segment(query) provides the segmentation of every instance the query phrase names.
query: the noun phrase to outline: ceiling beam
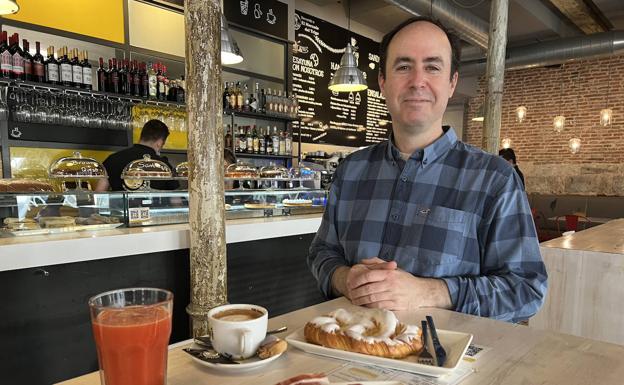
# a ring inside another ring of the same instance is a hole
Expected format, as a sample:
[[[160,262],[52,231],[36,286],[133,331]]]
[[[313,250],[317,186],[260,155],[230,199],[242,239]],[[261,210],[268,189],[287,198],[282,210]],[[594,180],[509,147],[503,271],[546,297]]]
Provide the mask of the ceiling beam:
[[[549,0],[551,4],[555,6],[559,11],[567,17],[585,33],[589,34],[601,32],[605,32],[609,30],[609,26],[604,24],[604,16],[598,14],[597,7],[588,6],[587,2],[591,4],[591,0]]]
[[[558,14],[545,5],[541,0],[516,0],[514,4],[523,8],[532,15],[545,26],[557,34],[561,37],[566,37],[579,35],[581,33],[580,29],[575,26],[571,25],[569,21],[565,20]]]

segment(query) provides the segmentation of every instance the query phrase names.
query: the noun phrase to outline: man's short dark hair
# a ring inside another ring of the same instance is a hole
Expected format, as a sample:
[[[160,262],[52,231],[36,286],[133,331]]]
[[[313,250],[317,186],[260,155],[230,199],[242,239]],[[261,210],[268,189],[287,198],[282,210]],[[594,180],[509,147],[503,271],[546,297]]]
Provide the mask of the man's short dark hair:
[[[516,164],[516,156],[514,150],[510,148],[504,148],[500,150],[499,151],[499,156],[503,157],[504,159],[509,161],[509,160],[513,161],[513,164]]]
[[[152,142],[156,141],[160,139],[166,140],[169,135],[169,130],[165,123],[161,121],[156,119],[152,119],[145,123],[141,131],[140,140],[146,142]]]
[[[407,26],[413,23],[423,21],[428,22],[437,26],[445,33],[451,48],[451,62],[450,81],[459,69],[461,52],[461,42],[459,38],[456,34],[446,27],[438,20],[423,16],[419,16],[417,17],[413,17],[398,25],[384,36],[380,45],[380,73],[384,79],[386,76],[386,65],[388,50],[391,41],[398,32]]]

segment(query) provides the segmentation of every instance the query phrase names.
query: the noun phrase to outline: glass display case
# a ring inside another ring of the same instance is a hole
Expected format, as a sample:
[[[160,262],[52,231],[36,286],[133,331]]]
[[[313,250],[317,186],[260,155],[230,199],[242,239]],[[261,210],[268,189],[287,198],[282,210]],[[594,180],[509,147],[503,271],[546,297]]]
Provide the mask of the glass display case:
[[[9,236],[38,235],[90,230],[109,229],[123,226],[126,222],[125,198],[123,193],[96,193],[85,190],[77,190],[72,192],[57,193],[53,192],[9,193],[0,194],[0,236]]]
[[[61,193],[40,191],[27,193],[0,193],[0,236],[16,236],[49,234],[114,228],[122,226],[133,227],[184,223],[188,223],[188,191],[146,191],[108,192],[98,193],[86,190],[75,190]],[[280,189],[234,189],[225,191],[226,220],[234,219],[323,213],[326,202],[327,190],[301,187]]]

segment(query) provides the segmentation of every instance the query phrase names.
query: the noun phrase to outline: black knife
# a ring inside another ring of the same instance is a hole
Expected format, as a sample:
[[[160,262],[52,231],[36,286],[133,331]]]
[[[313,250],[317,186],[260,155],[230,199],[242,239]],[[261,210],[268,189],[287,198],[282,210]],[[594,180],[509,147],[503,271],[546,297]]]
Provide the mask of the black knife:
[[[437,365],[441,367],[443,366],[446,360],[446,352],[440,343],[432,316],[427,315],[426,317],[428,325],[429,325],[430,333],[434,348],[436,357]]]

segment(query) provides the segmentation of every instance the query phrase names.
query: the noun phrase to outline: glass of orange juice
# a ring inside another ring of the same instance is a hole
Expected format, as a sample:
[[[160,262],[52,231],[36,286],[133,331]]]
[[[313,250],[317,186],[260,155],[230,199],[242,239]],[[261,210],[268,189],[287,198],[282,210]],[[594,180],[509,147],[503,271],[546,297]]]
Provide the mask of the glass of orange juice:
[[[102,293],[91,298],[89,303],[93,332],[97,350],[101,383],[103,385],[166,385],[168,345],[172,327],[173,294],[166,290],[151,288],[127,288]]]

